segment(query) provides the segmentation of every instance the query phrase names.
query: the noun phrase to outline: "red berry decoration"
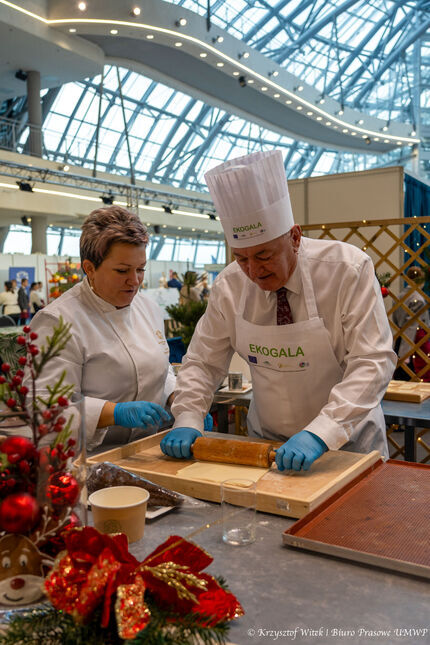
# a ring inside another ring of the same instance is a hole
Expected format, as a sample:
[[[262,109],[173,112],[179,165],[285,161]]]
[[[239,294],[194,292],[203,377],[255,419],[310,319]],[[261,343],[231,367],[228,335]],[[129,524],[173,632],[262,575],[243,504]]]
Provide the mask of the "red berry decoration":
[[[6,405],[10,408],[12,409],[17,405],[17,401],[15,399],[11,398],[10,398],[6,401]]]
[[[35,453],[35,449],[31,440],[21,436],[7,437],[0,445],[0,452],[8,455],[8,461],[11,463],[15,463],[22,459],[24,460],[32,458]]]
[[[10,371],[10,364],[6,363],[3,363],[1,367],[1,370],[6,373]]]
[[[24,334],[25,333],[29,333],[31,330],[30,326],[27,325],[23,327]]]
[[[21,356],[20,358],[19,356],[18,362],[20,365],[25,366],[27,364],[27,360],[26,357]]]
[[[387,297],[389,294],[389,289],[387,287],[383,286],[381,286],[381,293],[383,298]]]
[[[10,533],[24,533],[32,529],[38,519],[39,513],[39,507],[36,499],[27,493],[14,493],[4,499],[0,506],[0,528]]]
[[[59,406],[63,407],[67,407],[69,404],[69,402],[67,398],[63,396],[60,396],[57,401]]]
[[[58,472],[51,475],[48,480],[47,491],[47,496],[54,507],[74,506],[79,496],[79,485],[75,478],[68,472],[58,473]]]
[[[4,384],[6,381],[6,379],[2,376],[0,376],[0,384]]]
[[[17,336],[19,337],[16,340],[16,342],[20,345],[24,345],[26,344],[26,340],[25,337],[21,336]]]
[[[22,386],[19,390],[20,394],[24,396],[28,394],[29,390],[26,386]]]
[[[37,339],[38,338],[38,334],[34,332],[31,332],[30,335],[30,339],[33,340]]]

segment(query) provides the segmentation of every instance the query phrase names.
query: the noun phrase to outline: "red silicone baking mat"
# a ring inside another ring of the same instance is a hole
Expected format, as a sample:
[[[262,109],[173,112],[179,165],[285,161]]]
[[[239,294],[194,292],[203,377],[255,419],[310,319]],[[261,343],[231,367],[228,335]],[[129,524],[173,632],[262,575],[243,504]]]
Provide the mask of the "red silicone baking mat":
[[[330,498],[283,533],[283,542],[289,545],[387,568],[430,578],[430,465],[389,460],[385,462],[379,461]]]

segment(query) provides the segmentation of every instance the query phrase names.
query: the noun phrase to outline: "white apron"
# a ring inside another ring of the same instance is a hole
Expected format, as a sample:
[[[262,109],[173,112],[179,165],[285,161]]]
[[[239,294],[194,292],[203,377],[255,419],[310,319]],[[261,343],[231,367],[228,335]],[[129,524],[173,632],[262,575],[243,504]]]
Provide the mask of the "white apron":
[[[343,379],[343,371],[335,356],[327,329],[318,314],[313,287],[305,254],[301,250],[299,267],[309,320],[280,326],[276,325],[262,326],[244,320],[244,310],[249,288],[243,290],[236,320],[236,351],[249,364],[253,389],[253,398],[250,405],[247,421],[249,434],[276,440],[285,440],[303,429],[316,417],[327,403],[331,389]],[[384,416],[380,405],[368,414],[356,427],[349,441],[342,449],[365,453],[375,449],[388,456]]]

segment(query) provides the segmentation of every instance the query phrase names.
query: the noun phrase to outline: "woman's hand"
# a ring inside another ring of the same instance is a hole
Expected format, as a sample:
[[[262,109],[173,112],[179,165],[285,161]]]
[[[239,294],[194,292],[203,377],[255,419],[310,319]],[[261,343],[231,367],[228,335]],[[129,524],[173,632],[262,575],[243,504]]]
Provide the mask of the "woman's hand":
[[[161,427],[164,421],[169,421],[171,418],[168,412],[161,406],[155,403],[144,401],[131,401],[129,402],[121,402],[116,404],[114,410],[114,419],[115,425],[119,425],[128,428],[141,427],[145,428],[149,426]]]

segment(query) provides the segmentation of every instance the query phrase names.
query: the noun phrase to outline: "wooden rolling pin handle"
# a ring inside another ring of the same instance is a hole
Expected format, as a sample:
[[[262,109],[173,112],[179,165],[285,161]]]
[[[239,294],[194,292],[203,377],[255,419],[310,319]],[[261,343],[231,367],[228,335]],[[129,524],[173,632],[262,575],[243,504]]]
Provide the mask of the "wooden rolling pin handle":
[[[270,446],[270,451],[268,457],[268,464],[270,465],[275,461],[276,455],[276,450],[273,450],[272,446]]]

